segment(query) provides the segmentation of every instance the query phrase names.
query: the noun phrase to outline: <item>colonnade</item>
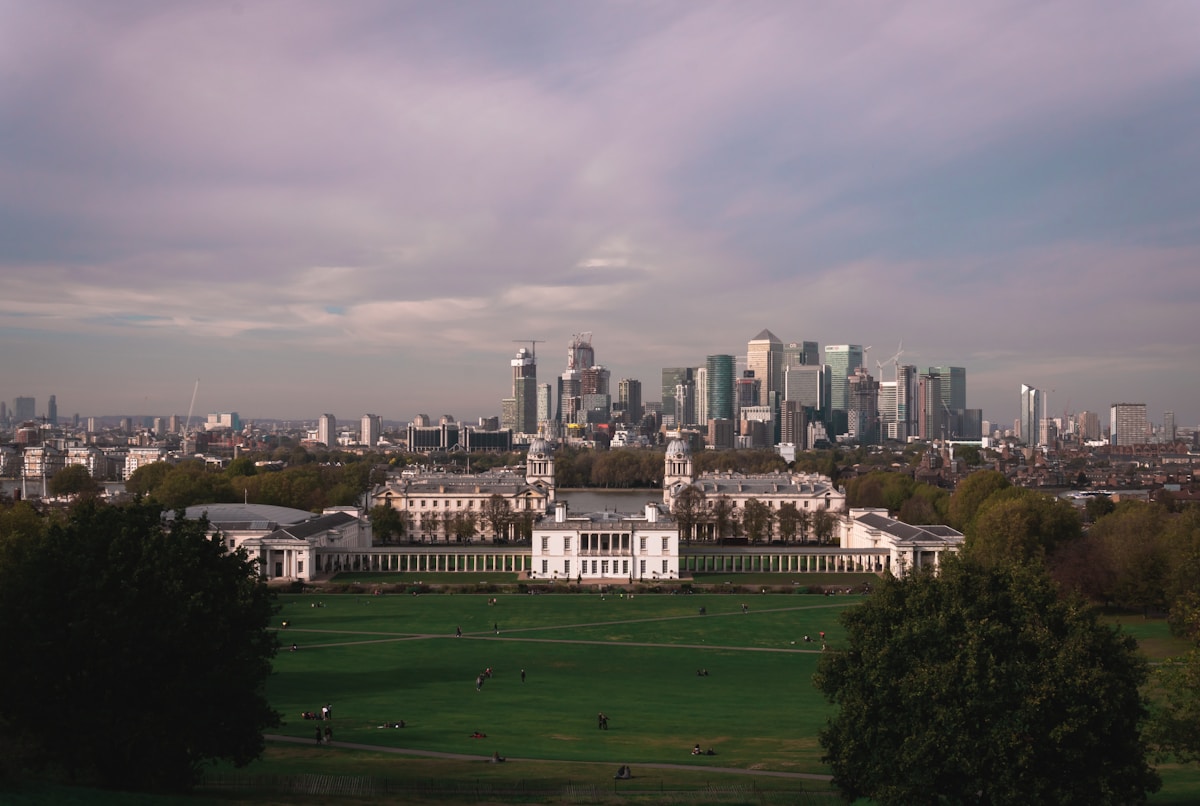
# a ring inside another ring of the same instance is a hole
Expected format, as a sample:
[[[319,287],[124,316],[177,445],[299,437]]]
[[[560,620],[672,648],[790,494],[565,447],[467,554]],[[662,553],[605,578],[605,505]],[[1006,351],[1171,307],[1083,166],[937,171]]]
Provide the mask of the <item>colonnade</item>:
[[[747,572],[770,573],[857,573],[880,572],[887,566],[889,553],[886,549],[873,549],[803,548],[766,550],[752,548],[704,547],[692,545],[681,549],[680,570],[693,573],[730,573]]]
[[[465,573],[502,572],[518,573],[530,570],[532,559],[529,549],[457,548],[400,549],[389,547],[381,548],[345,550],[318,549],[317,562],[318,573],[325,574],[347,571],[390,572],[461,572]]]

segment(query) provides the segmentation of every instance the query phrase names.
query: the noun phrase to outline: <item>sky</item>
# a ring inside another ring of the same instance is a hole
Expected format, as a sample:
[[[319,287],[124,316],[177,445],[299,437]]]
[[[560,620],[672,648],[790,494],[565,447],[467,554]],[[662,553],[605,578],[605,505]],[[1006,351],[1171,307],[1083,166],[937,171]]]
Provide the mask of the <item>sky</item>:
[[[60,415],[187,415],[231,410],[252,418],[314,419],[325,411],[352,422],[368,411],[403,423],[419,413],[465,420],[494,415],[511,392],[510,358],[535,339],[540,382],[562,373],[572,334],[590,332],[597,361],[618,378],[641,379],[646,401],[659,399],[661,367],[703,365],[706,354],[740,354],[764,328],[786,341],[866,345],[872,374],[903,346],[902,364],[966,366],[968,405],[996,424],[1012,424],[1022,383],[1047,390],[1051,415],[1143,402],[1153,423],[1169,409],[1183,427],[1200,421],[1200,2],[959,2],[581,2],[429,2],[0,0],[0,399],[56,396]]]

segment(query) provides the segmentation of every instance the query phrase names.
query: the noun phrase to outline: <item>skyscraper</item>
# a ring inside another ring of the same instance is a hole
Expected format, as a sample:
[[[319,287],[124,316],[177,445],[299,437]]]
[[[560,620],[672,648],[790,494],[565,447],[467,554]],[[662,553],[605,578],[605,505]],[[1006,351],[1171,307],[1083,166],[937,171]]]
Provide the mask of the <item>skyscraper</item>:
[[[47,421],[50,426],[58,426],[58,417],[56,395],[49,395],[47,414]]]
[[[666,367],[661,370],[662,410],[663,423],[678,427],[682,419],[677,416],[675,400],[676,390],[681,383],[690,383],[693,379],[693,368],[687,367]]]
[[[1021,390],[1020,413],[1020,427],[1021,431],[1019,438],[1029,446],[1036,446],[1038,443],[1040,424],[1045,417],[1046,403],[1044,391],[1022,383]]]
[[[706,421],[712,419],[721,419],[734,420],[734,407],[733,402],[735,374],[735,359],[733,355],[719,354],[706,356],[705,375]]]
[[[785,368],[793,366],[812,366],[821,364],[819,347],[816,341],[803,341],[801,342],[792,342],[785,345],[782,350],[783,354],[783,364]]]
[[[641,380],[625,378],[620,380],[618,384],[618,402],[625,413],[625,421],[632,425],[640,424],[643,414]]]
[[[848,380],[850,407],[848,411],[848,434],[862,444],[874,444],[879,441],[877,428],[878,416],[878,382],[867,372],[866,368],[859,366]]]
[[[13,418],[15,422],[19,423],[36,419],[36,400],[32,397],[16,397],[14,400],[13,413]]]
[[[1149,441],[1149,430],[1146,412],[1146,404],[1115,403],[1110,406],[1110,440],[1112,445],[1121,446],[1144,444]]]
[[[1165,411],[1163,417],[1163,426],[1161,434],[1161,441],[1168,443],[1174,442],[1176,438],[1176,433],[1175,415],[1173,411]]]
[[[511,362],[513,382],[513,421],[505,426],[511,428],[515,433],[530,434],[537,434],[537,393],[536,360],[533,352],[521,347]]]
[[[782,341],[769,330],[764,330],[748,343],[746,369],[754,372],[761,383],[761,400],[765,403],[771,399],[771,393],[777,393],[781,399],[782,395],[784,350]]]
[[[862,345],[825,345],[825,363],[829,368],[829,393],[828,408],[832,411],[849,411],[849,378],[857,368],[863,365],[864,356]]]

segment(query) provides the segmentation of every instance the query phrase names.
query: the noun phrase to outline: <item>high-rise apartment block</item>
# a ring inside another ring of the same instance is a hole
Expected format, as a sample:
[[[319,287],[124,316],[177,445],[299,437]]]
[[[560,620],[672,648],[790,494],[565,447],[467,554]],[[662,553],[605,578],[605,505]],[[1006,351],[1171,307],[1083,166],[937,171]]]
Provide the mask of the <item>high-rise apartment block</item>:
[[[382,416],[368,413],[363,415],[361,419],[360,434],[359,444],[374,448],[378,446],[382,433]]]
[[[1029,446],[1037,446],[1040,433],[1040,423],[1045,418],[1046,406],[1045,392],[1032,386],[1022,384],[1020,396],[1020,431],[1019,438]]]
[[[1149,427],[1146,411],[1146,404],[1120,403],[1115,403],[1110,406],[1110,440],[1112,445],[1121,446],[1144,444],[1149,441]]]
[[[337,447],[337,423],[336,418],[333,414],[325,413],[318,418],[317,427],[317,441],[332,449]]]

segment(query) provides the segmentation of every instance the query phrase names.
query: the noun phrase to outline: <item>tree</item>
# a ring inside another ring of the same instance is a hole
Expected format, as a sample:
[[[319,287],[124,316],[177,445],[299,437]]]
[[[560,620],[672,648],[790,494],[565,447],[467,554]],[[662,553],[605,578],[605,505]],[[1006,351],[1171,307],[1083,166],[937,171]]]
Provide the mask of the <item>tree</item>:
[[[736,508],[731,498],[727,495],[722,494],[714,500],[710,509],[710,517],[714,526],[715,537],[718,541],[734,530],[736,521]]]
[[[131,474],[124,484],[127,492],[133,495],[149,495],[154,492],[172,470],[172,465],[164,460],[140,466]]]
[[[92,499],[76,506],[64,523],[50,525],[44,535],[7,535],[0,543],[0,643],[13,662],[0,664],[0,687],[14,695],[0,699],[5,756],[33,769],[61,770],[71,782],[118,789],[169,790],[189,788],[205,761],[225,758],[240,767],[260,756],[264,746],[262,731],[279,723],[263,692],[278,642],[268,627],[275,609],[274,598],[244,552],[229,553],[204,522],[177,517],[164,523],[160,507],[143,501],[117,508]]]
[[[1040,570],[1009,565],[990,567],[956,557],[943,562],[938,576],[924,569],[901,579],[885,576],[862,606],[845,610],[840,619],[847,630],[846,647],[822,656],[814,683],[839,710],[819,736],[828,763],[847,801],[863,796],[882,804],[978,803],[983,804],[1122,804],[1142,802],[1160,783],[1147,761],[1147,745],[1139,727],[1148,710],[1139,688],[1148,672],[1134,639],[1101,622],[1075,599],[1060,599],[1053,582]]]
[[[372,507],[369,511],[369,518],[372,528],[373,538],[382,543],[390,543],[392,539],[402,537],[405,532],[405,521],[400,512],[388,504],[382,504]]]
[[[964,549],[978,561],[986,564],[1021,563],[1033,561],[1042,562],[1057,549],[1081,536],[1081,522],[1078,512],[1068,502],[1029,489],[1012,487],[992,494],[978,510],[967,531]]]
[[[703,492],[694,486],[688,485],[683,487],[675,497],[672,504],[671,513],[676,521],[680,538],[686,543],[690,543],[696,526],[700,521],[705,510],[705,496]]]
[[[85,466],[76,464],[66,466],[54,474],[49,481],[49,491],[53,496],[92,495],[99,493],[102,486],[93,478]]]
[[[502,539],[506,533],[508,525],[511,519],[511,508],[508,500],[500,494],[493,494],[483,503],[483,518],[491,528],[494,541]]]
[[[818,544],[823,545],[831,543],[835,527],[837,523],[837,518],[828,509],[818,509],[813,513],[812,520],[812,528]]]
[[[773,519],[773,512],[768,505],[752,497],[745,502],[743,509],[743,525],[749,539],[753,542],[760,542],[770,536]]]
[[[793,543],[797,535],[800,519],[800,512],[794,502],[788,501],[781,504],[776,515],[780,538],[786,543]]]
[[[965,533],[972,524],[979,509],[992,494],[1012,486],[1006,477],[1002,472],[991,470],[973,472],[960,481],[950,499],[947,513],[950,526]]]

